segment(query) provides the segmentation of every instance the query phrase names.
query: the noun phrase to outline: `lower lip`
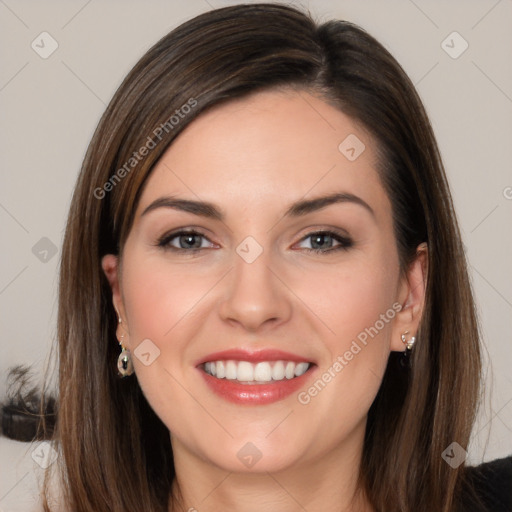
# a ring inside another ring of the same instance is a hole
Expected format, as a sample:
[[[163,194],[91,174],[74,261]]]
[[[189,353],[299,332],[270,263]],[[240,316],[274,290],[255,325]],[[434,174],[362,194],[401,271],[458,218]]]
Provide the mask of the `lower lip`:
[[[273,403],[285,399],[305,385],[306,380],[310,377],[314,367],[312,366],[303,375],[290,379],[284,379],[280,381],[275,381],[269,384],[241,384],[233,380],[224,379],[219,379],[208,374],[200,368],[198,368],[210,389],[216,394],[227,401],[238,404],[261,405]]]

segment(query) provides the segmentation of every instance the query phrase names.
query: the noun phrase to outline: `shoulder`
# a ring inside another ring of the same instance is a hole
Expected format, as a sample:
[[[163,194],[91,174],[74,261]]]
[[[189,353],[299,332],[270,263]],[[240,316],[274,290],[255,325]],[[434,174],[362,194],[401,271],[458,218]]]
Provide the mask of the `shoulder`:
[[[464,482],[462,490],[461,501],[463,505],[459,512],[512,512],[512,456],[499,459],[476,466],[466,468],[464,476]]]

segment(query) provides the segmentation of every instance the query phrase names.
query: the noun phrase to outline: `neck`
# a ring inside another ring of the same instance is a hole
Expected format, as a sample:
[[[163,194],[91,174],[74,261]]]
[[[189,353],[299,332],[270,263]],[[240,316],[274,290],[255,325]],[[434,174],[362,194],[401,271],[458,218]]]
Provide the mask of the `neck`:
[[[358,478],[362,451],[362,436],[359,436],[357,443],[353,438],[343,445],[320,455],[294,464],[285,470],[274,472],[261,472],[241,473],[229,472],[195,456],[173,438],[173,446],[176,474],[172,491],[173,500],[169,508],[170,512],[218,512],[218,510],[233,510],[247,512],[296,512],[308,510],[322,510],[322,512],[374,512],[359,484]]]

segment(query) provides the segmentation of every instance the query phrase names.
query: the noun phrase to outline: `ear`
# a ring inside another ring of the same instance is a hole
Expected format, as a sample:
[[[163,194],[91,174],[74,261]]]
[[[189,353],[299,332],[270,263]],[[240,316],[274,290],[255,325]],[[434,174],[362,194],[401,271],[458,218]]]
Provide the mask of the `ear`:
[[[110,285],[112,292],[112,300],[115,311],[116,310],[118,318],[123,321],[118,324],[116,333],[118,340],[121,340],[121,335],[124,335],[123,342],[123,346],[127,345],[128,326],[120,287],[120,268],[118,255],[108,254],[102,258],[102,268]]]
[[[405,350],[405,345],[402,341],[401,337],[406,331],[410,331],[406,336],[407,340],[414,336],[416,337],[424,306],[428,269],[428,248],[426,243],[423,243],[418,246],[415,258],[408,268],[405,275],[401,279],[398,292],[398,299],[401,309],[395,317],[392,330],[391,350],[402,352]]]

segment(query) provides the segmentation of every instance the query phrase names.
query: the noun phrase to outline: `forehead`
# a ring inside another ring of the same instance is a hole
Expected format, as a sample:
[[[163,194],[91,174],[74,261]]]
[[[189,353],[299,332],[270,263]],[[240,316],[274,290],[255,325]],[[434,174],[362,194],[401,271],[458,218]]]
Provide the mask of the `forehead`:
[[[284,202],[290,203],[304,196],[344,191],[359,195],[369,202],[380,203],[383,209],[389,206],[376,169],[376,144],[364,129],[339,110],[306,91],[260,91],[248,97],[219,105],[202,114],[182,132],[164,154],[154,168],[142,195],[138,210],[139,215],[150,201],[161,195],[174,194],[198,198],[228,206],[231,199],[246,207],[253,204],[259,208],[276,208]]]

